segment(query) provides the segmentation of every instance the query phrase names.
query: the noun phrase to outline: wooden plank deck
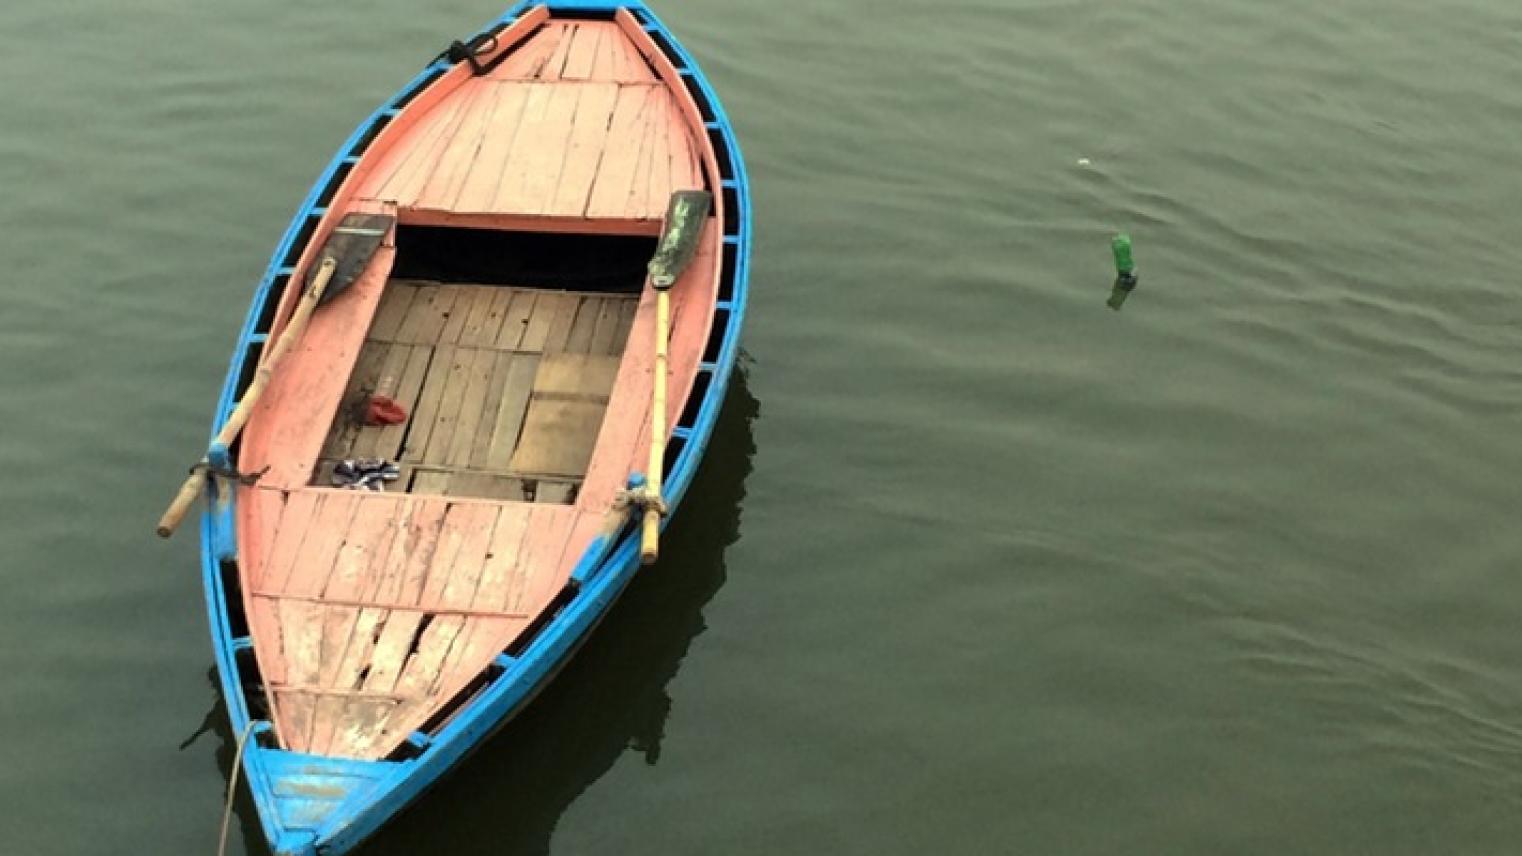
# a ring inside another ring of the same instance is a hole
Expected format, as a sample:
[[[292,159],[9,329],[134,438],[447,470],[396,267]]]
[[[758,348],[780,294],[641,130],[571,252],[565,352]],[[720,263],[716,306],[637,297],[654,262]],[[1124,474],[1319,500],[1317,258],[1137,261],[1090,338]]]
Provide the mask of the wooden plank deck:
[[[360,198],[390,202],[413,215],[496,215],[576,221],[588,228],[627,231],[629,223],[656,227],[674,190],[704,187],[700,150],[679,104],[620,26],[610,21],[552,21],[536,32],[489,75],[466,82],[418,121],[398,146],[358,189]]]
[[[288,553],[301,558],[277,569],[278,554],[260,568],[261,585],[247,595],[256,638],[277,640],[285,671],[265,673],[281,743],[292,750],[350,757],[384,757],[416,730],[436,707],[462,689],[483,668],[483,659],[469,653],[484,646],[505,647],[552,598],[577,511],[571,506],[448,501],[440,498],[311,489],[289,492],[284,504],[302,513],[286,514],[272,529],[274,543],[298,545]],[[256,488],[252,493],[278,496],[283,492]]]
[[[404,478],[387,489],[418,493],[563,503],[573,501],[595,446],[638,302],[634,294],[585,293],[394,280],[386,288],[325,441],[311,484],[329,486],[334,466],[343,459],[378,458],[401,463]],[[366,403],[375,393],[392,397],[408,411],[407,423],[373,427],[362,422]]]

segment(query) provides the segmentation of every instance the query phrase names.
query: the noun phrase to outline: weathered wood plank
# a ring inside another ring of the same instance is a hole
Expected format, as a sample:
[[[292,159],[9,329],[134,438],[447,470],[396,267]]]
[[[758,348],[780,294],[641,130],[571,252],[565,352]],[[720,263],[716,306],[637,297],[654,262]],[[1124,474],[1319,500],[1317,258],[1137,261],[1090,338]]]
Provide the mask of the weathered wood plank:
[[[609,393],[618,370],[619,360],[613,357],[581,354],[560,354],[544,356],[537,372],[520,440],[508,468],[514,471],[576,477],[585,473],[606,410]]]
[[[448,453],[453,443],[471,374],[471,369],[477,349],[453,348],[447,374],[443,379],[444,385],[426,447],[416,461],[422,463],[447,463]]]
[[[419,290],[417,286],[406,280],[390,280],[384,288],[381,300],[366,338],[372,341],[391,341],[395,339],[398,330],[407,316]]]
[[[408,427],[415,418],[419,397],[433,357],[433,347],[426,345],[396,345],[397,349],[406,349],[406,362],[391,396],[407,411],[407,421],[394,425],[368,426],[362,430],[355,443],[353,452],[356,457],[379,458],[395,461],[400,455],[401,444]]]
[[[358,597],[370,581],[376,562],[376,552],[390,545],[381,542],[394,518],[399,504],[391,498],[367,497],[357,504],[355,513],[336,558],[334,569],[320,595],[324,615],[321,647],[317,662],[317,686],[333,686],[354,635],[361,610],[346,604]],[[335,720],[344,708],[341,698],[321,697],[316,700],[309,732],[304,741],[306,751],[320,751],[319,742],[325,747],[336,725]]]
[[[544,215],[552,212],[551,204],[564,162],[581,85],[541,87],[551,89],[541,117],[528,117],[531,121],[522,128],[514,149],[513,159],[523,165],[520,171],[510,162],[511,176],[506,177],[498,197],[499,209]]]
[[[514,354],[509,356],[501,398],[495,418],[485,464],[487,468],[505,470],[512,458],[514,450],[517,446],[538,366],[541,357],[533,354]]]
[[[619,318],[615,333],[608,352],[609,354],[620,355],[624,353],[627,347],[628,340],[632,333],[636,316],[639,309],[639,300],[631,299],[620,307]],[[650,333],[652,339],[654,334]]]
[[[452,439],[443,458],[443,463],[453,466],[467,466],[470,462],[473,450],[480,442],[482,433],[486,435],[487,446],[492,426],[488,424],[482,431],[483,416],[486,402],[490,396],[490,384],[499,353],[492,349],[479,348],[468,351],[472,358],[468,367],[464,394]],[[496,412],[493,408],[491,416],[495,418]],[[496,403],[500,405],[500,392]]]
[[[594,331],[588,344],[587,353],[598,355],[614,354],[613,343],[618,333],[622,304],[630,301],[622,298],[610,296],[600,300],[594,326]]]
[[[562,293],[555,296],[552,307],[545,307],[553,311],[541,350],[547,355],[564,351],[581,301],[581,296],[573,293]],[[545,302],[541,298],[541,306]]]
[[[428,114],[413,132],[410,144],[378,166],[377,173],[387,175],[381,180],[372,179],[372,194],[375,198],[410,205],[413,200],[407,189],[416,186],[418,174],[431,170],[433,162],[458,121],[463,115],[463,107],[467,102],[460,98],[448,98]]]
[[[536,294],[532,312],[525,327],[518,349],[522,351],[544,351],[551,327],[570,296],[563,292],[542,291]]]
[[[431,520],[433,524],[427,533],[426,549],[409,556],[396,603],[418,603],[430,579],[445,578],[457,556],[462,536],[458,523],[460,506],[440,506],[448,509]],[[425,619],[425,612],[408,612],[391,616],[377,642],[363,687],[367,691],[391,692],[413,648],[419,624]]]
[[[410,492],[415,494],[432,495],[443,495],[447,494],[451,478],[451,473],[439,471],[430,471],[418,470],[411,483]]]
[[[456,361],[456,347],[451,345],[443,345],[435,348],[426,376],[421,386],[416,407],[411,418],[411,427],[406,437],[405,448],[400,452],[400,456],[410,460],[422,460],[440,411],[441,403],[451,373]]]
[[[581,92],[568,142],[564,167],[548,210],[558,214],[572,216],[584,216],[601,161],[603,149],[608,140],[608,129],[619,94],[619,87],[612,83],[590,83],[581,85]]]
[[[571,80],[586,80],[593,77],[593,72],[601,47],[601,41],[606,34],[609,25],[598,22],[583,22],[578,25],[571,37],[571,42],[561,74],[562,79]]]
[[[496,340],[496,347],[510,350],[520,348],[532,317],[536,301],[536,292],[528,289],[504,289],[512,292],[510,305],[504,315]]]
[[[664,91],[652,94],[646,105],[638,138],[639,142],[636,150],[635,165],[625,197],[622,211],[617,212],[622,216],[638,218],[648,216],[649,210],[648,197],[650,170],[654,152],[657,146],[660,130],[665,120],[665,104],[669,97]]]
[[[602,157],[586,209],[586,216],[592,218],[624,216],[640,153],[638,146],[629,146],[628,142],[643,139],[645,128],[645,114],[650,101],[665,95],[651,87],[640,85],[624,85],[619,88],[618,98],[614,108]]]
[[[473,438],[465,465],[479,469],[486,468],[503,396],[505,392],[511,363],[514,355],[489,351],[482,352],[490,355],[489,376],[482,405],[480,421],[473,431]]]
[[[565,66],[570,55],[576,34],[579,29],[579,23],[567,22],[560,25],[561,33],[554,51],[542,69],[539,78],[546,81],[557,81],[563,78]]]
[[[396,341],[418,344],[435,344],[448,319],[459,290],[435,284],[422,284],[406,317],[396,333]]]
[[[351,457],[357,441],[365,428],[362,412],[370,394],[388,394],[386,381],[393,378],[404,364],[405,354],[401,353],[402,346],[395,346],[387,342],[369,341],[364,345],[350,379],[343,403],[335,417],[328,440],[320,453],[323,458],[337,460]],[[313,484],[327,485],[327,480],[320,472],[314,475]]]
[[[283,590],[299,595],[314,596],[322,591],[336,563],[337,556],[358,505],[358,495],[344,492],[324,492],[320,496],[303,550]],[[301,601],[280,601],[276,610],[280,621],[282,655],[286,664],[286,681],[299,684],[316,683],[320,666],[326,610],[321,604]],[[277,712],[280,735],[286,746],[304,746],[309,737],[316,702],[310,699],[285,700],[287,708]]]
[[[539,503],[568,504],[573,501],[577,488],[577,483],[546,480],[539,481],[534,501]]]
[[[519,573],[522,547],[527,532],[532,506],[502,507],[487,552],[482,572],[470,608],[477,610],[491,610],[506,599],[509,580]],[[464,686],[504,645],[500,640],[510,637],[513,630],[526,624],[532,616],[524,615],[520,618],[493,618],[477,617],[468,622],[440,669],[439,686],[443,697],[452,696],[458,687]]]
[[[509,287],[489,287],[489,295],[485,314],[477,328],[469,329],[463,334],[465,338],[462,343],[471,346],[487,348],[495,347],[500,334],[504,319],[510,307],[515,291]]]
[[[446,102],[449,113],[443,124],[439,126],[439,132],[424,144],[413,148],[416,158],[409,157],[407,165],[396,173],[381,189],[379,198],[397,203],[400,207],[409,207],[416,204],[427,181],[438,168],[441,155],[455,138],[459,128],[475,109],[475,103],[480,91],[480,87],[465,87],[460,93]]]
[[[526,42],[515,49],[490,75],[491,80],[517,80],[536,78],[558,44],[562,31],[563,24],[551,23],[542,28]]]
[[[318,492],[298,490],[289,494],[285,510],[280,519],[280,526],[269,554],[270,558],[263,566],[262,577],[255,581],[261,587],[276,591],[284,591],[296,564],[303,554],[306,536],[310,533],[319,498],[323,495]]]
[[[578,301],[576,312],[568,333],[564,350],[569,353],[587,354],[591,352],[591,345],[603,299],[597,296],[582,296]]]

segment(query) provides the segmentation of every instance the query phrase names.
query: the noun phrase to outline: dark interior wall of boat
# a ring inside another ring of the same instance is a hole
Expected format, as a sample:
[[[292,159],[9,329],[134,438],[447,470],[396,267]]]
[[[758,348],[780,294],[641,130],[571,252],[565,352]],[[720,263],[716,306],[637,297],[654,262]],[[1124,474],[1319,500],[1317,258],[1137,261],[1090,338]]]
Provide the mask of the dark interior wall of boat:
[[[449,282],[606,292],[638,292],[643,286],[647,265],[658,243],[654,237],[523,232],[427,226],[400,226],[397,231],[397,254],[392,275],[403,278]]]

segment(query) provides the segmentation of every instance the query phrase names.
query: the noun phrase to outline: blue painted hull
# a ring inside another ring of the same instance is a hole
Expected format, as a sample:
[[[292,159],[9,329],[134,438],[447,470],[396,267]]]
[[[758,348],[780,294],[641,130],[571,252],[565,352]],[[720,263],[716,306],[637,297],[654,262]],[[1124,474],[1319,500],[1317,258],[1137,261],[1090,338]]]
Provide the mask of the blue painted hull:
[[[495,675],[480,694],[408,761],[365,761],[308,756],[260,745],[274,734],[269,723],[255,717],[263,704],[252,674],[252,655],[238,593],[235,518],[231,500],[209,503],[202,520],[202,560],[206,601],[220,680],[235,735],[254,722],[241,773],[251,790],[264,832],[277,856],[345,853],[372,834],[523,707],[571,656],[613,604],[639,569],[637,530],[633,526],[612,542],[593,545],[575,571],[576,592],[519,656],[499,658]],[[707,128],[715,146],[730,211],[724,226],[726,264],[714,326],[722,332],[716,359],[703,365],[695,393],[702,401],[686,410],[672,437],[678,452],[666,481],[668,503],[678,509],[709,441],[735,365],[746,304],[751,230],[750,192],[735,135],[715,93],[694,62],[662,23],[641,4],[567,0],[550,4],[551,11],[606,12],[626,8],[651,32],[688,84],[712,110]],[[281,240],[260,283],[234,353],[211,433],[215,434],[234,407],[249,366],[258,358],[263,338],[254,332],[267,308],[278,303],[294,263],[322,212],[318,204],[401,105],[451,66],[443,59],[433,62],[358,127],[316,182]],[[509,23],[536,4],[521,3],[485,29],[492,31]]]

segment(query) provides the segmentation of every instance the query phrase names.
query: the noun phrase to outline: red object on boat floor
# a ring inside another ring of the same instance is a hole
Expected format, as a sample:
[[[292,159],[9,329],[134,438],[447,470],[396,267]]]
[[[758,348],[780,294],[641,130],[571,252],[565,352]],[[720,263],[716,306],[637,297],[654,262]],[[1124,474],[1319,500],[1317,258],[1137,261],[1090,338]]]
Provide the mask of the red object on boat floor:
[[[407,418],[407,413],[404,407],[390,397],[382,395],[371,396],[366,413],[366,424],[373,425],[392,425],[404,423]]]

